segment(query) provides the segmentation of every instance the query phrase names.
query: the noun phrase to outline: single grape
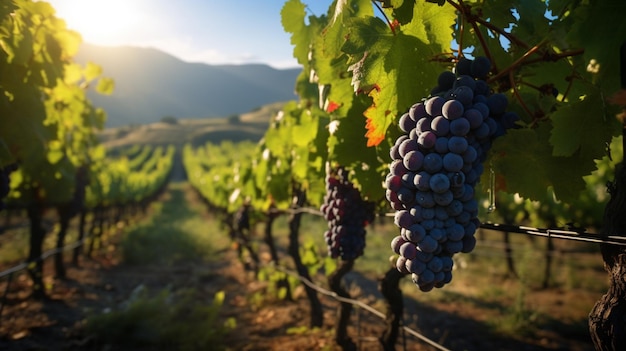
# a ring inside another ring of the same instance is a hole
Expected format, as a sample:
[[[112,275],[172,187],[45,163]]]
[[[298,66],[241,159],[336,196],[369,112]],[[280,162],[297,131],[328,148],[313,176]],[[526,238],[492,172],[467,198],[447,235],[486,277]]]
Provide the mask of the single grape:
[[[468,121],[471,129],[475,129],[477,128],[483,123],[484,119],[482,114],[479,110],[475,108],[471,108],[471,109],[466,110],[464,116]]]
[[[436,153],[443,154],[449,152],[448,144],[449,140],[447,137],[443,137],[441,136],[439,137],[438,137],[435,143],[434,149]]]
[[[427,150],[433,148],[435,144],[438,135],[431,131],[426,131],[428,132],[424,132],[419,135],[417,143],[423,150]]]
[[[410,116],[408,112],[402,115],[399,120],[399,126],[402,131],[406,133],[415,128],[416,122],[410,118]]]
[[[462,116],[464,112],[464,108],[463,103],[457,100],[447,100],[442,107],[442,115],[446,118],[450,120],[454,120]]]
[[[451,89],[456,79],[456,75],[453,73],[449,71],[444,71],[439,75],[438,80],[438,87],[445,91]]]
[[[443,164],[442,158],[439,154],[433,153],[429,153],[424,157],[423,162],[423,169],[432,174],[436,173],[442,168]]]
[[[505,95],[500,93],[490,95],[487,99],[487,105],[492,115],[499,115],[505,112],[508,102],[508,101]]]
[[[403,160],[403,164],[405,168],[409,171],[417,171],[421,169],[424,162],[425,162],[425,158],[423,154],[419,151],[411,151],[405,155]]]
[[[460,119],[453,120],[450,124],[450,131],[452,135],[459,136],[465,136],[469,133],[470,129],[470,125],[469,121],[465,118],[458,118]]]
[[[448,143],[448,148],[450,152],[458,154],[462,154],[467,150],[468,146],[469,146],[466,138],[458,136],[453,136],[449,138]],[[444,161],[444,168],[445,166],[445,159]]]
[[[414,178],[414,184],[417,189],[421,191],[429,191],[430,189],[430,185],[429,185],[431,174],[425,171],[420,171],[422,172],[417,173]]]
[[[425,110],[425,106],[424,103],[420,102],[411,106],[409,110],[409,115],[411,119],[417,122],[418,120],[422,118],[427,117],[427,114]]]
[[[459,154],[453,153],[452,152],[445,155],[444,154],[443,161],[443,168],[448,172],[459,172],[463,166],[463,159]]]
[[[433,132],[435,132],[436,136],[439,137],[444,137],[449,133],[450,129],[450,121],[446,118],[443,116],[437,116],[432,120],[431,124],[431,128]]]
[[[481,79],[485,79],[491,69],[491,62],[487,57],[479,56],[481,57],[476,57],[473,61],[470,66],[470,70],[471,74],[474,78]]]
[[[428,115],[432,116],[432,117],[441,115],[443,105],[444,105],[445,101],[446,100],[438,96],[435,96],[428,99],[425,104],[425,108]]]
[[[462,57],[457,62],[455,68],[455,73],[458,75],[470,75],[471,73],[471,68],[472,60],[467,59]]]
[[[446,174],[440,173],[438,173],[433,175],[430,179],[429,185],[433,192],[438,193],[443,193],[449,190],[450,188],[450,182]]]

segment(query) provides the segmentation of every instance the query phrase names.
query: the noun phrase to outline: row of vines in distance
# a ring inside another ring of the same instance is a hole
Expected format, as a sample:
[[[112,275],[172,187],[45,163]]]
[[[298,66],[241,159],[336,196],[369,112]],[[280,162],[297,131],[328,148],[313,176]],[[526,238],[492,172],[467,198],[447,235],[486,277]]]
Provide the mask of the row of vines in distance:
[[[44,298],[42,249],[46,232],[42,221],[48,210],[56,209],[59,226],[57,249],[63,248],[70,220],[80,214],[80,239],[83,239],[85,219],[88,212],[102,219],[102,214],[116,207],[121,214],[124,207],[139,204],[150,199],[161,190],[166,183],[173,163],[174,148],[144,147],[135,154],[113,158],[97,140],[97,131],[103,128],[106,117],[105,111],[93,105],[87,97],[87,89],[93,89],[102,94],[110,94],[115,86],[111,79],[102,77],[102,68],[92,62],[80,66],[73,61],[82,39],[78,33],[67,29],[65,22],[56,16],[53,7],[44,1],[14,0],[3,3],[0,7],[0,138],[0,210],[25,211],[30,225],[29,253],[26,259],[34,288],[33,297]],[[57,277],[65,276],[61,251],[55,257]]]

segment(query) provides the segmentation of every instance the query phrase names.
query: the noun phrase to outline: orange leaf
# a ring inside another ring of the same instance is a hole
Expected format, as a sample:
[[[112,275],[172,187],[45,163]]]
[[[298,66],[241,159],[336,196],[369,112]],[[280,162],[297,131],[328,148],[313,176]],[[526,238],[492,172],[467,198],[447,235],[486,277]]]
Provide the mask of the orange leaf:
[[[371,90],[369,94],[373,99],[372,105],[364,111],[364,115],[367,119],[366,124],[367,131],[365,135],[367,139],[367,146],[370,147],[379,145],[384,139],[387,126],[386,121],[381,119],[380,112],[377,107],[377,103],[380,91],[380,88],[376,88]],[[385,110],[384,114],[385,119],[391,111]]]
[[[341,106],[339,103],[332,101],[330,101],[327,106],[326,111],[329,113],[331,113],[336,110]]]

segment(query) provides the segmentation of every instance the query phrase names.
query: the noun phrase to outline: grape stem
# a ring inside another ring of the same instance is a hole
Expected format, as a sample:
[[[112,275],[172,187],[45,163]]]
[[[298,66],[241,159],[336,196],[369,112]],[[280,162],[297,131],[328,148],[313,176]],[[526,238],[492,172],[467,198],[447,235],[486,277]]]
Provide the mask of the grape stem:
[[[465,21],[469,22],[474,30],[478,38],[485,53],[485,56],[490,59],[493,69],[497,72],[496,62],[492,58],[492,56],[486,41],[484,37],[478,27],[477,23],[478,17],[471,15],[471,11],[469,7],[463,3],[463,0],[461,0],[457,3],[452,0],[446,0],[453,6],[458,10],[460,14],[462,19],[460,25],[460,36],[461,40],[459,42],[459,57],[463,56],[462,55],[462,43],[463,25]]]
[[[518,90],[516,85],[514,79],[513,71],[509,71],[509,75],[510,83],[512,87],[514,96],[515,96],[526,113],[532,118],[533,118],[533,125],[538,120],[537,116],[531,112],[529,108],[526,104],[519,93],[519,90]]]

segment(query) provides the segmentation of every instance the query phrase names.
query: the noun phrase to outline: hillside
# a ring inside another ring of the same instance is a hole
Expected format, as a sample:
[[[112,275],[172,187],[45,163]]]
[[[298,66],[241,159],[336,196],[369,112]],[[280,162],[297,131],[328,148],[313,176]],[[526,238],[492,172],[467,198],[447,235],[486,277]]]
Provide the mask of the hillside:
[[[140,125],[159,121],[165,116],[172,116],[181,119],[192,119],[240,114],[266,104],[290,100],[295,97],[293,90],[300,69],[278,70],[266,65],[259,64],[237,65],[213,65],[185,62],[175,57],[155,49],[132,47],[104,47],[87,44],[83,44],[76,58],[78,63],[94,62],[103,67],[104,75],[115,79],[115,92],[110,96],[103,96],[91,91],[88,95],[95,105],[103,108],[108,112],[107,127],[116,127],[126,125]]]
[[[279,111],[283,103],[280,102],[266,105],[240,115],[238,120],[232,121],[227,118],[179,119],[176,123],[156,122],[144,125],[115,127],[108,128],[101,132],[99,136],[100,140],[107,148],[111,149],[138,144],[165,145],[173,144],[179,146],[189,143],[196,145],[200,145],[210,141],[216,143],[226,140],[231,140],[235,141],[246,140],[258,141],[264,135],[271,117]]]

